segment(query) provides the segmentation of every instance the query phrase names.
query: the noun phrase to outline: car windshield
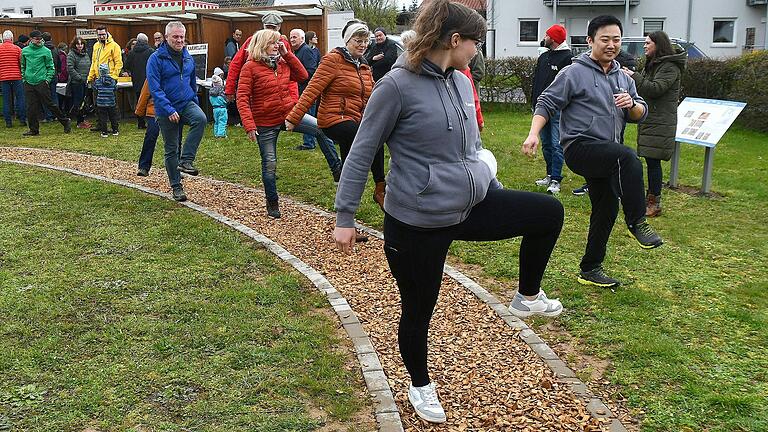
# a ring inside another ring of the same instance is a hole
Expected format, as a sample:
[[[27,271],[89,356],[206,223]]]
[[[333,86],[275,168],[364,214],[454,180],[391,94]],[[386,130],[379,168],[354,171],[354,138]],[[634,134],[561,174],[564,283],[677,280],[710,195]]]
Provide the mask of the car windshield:
[[[686,42],[681,42],[680,45],[686,50],[689,59],[699,59],[708,57],[696,46],[692,43]]]

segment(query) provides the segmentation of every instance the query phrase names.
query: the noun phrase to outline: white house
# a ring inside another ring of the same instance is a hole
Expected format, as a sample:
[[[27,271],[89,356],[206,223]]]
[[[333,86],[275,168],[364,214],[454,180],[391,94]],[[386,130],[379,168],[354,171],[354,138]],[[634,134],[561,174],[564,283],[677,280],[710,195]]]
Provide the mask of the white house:
[[[23,14],[35,17],[48,17],[63,16],[86,15],[92,15],[94,11],[95,0],[3,0],[0,9],[3,13],[9,13]]]
[[[657,30],[663,30],[670,36],[692,41],[710,57],[738,56],[746,50],[766,48],[767,42],[766,25],[768,14],[768,0],[486,0],[489,29],[486,48],[489,57],[536,56],[539,43],[548,27],[556,23],[566,26],[569,44],[584,44],[590,18],[604,14],[610,14],[622,19],[625,36],[643,36]]]

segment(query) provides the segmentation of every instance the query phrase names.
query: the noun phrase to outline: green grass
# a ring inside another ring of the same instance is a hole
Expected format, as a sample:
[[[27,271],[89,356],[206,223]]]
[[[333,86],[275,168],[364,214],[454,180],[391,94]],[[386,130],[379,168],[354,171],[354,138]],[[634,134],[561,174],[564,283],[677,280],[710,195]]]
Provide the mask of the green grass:
[[[546,273],[544,287],[551,296],[559,296],[569,311],[558,320],[584,353],[611,361],[605,377],[641,417],[644,431],[706,430],[711,431],[768,431],[768,276],[768,218],[765,211],[768,200],[768,162],[765,155],[766,135],[735,127],[723,139],[716,149],[713,190],[723,196],[711,200],[665,189],[663,196],[664,216],[651,221],[666,241],[661,249],[642,251],[626,234],[620,217],[610,243],[605,268],[626,284],[615,292],[580,286],[575,277],[585,242],[590,208],[587,197],[571,197],[569,190],[581,185],[582,179],[566,170],[561,199],[566,211],[565,226]],[[499,178],[507,187],[537,191],[532,181],[545,175],[543,158],[527,159],[519,150],[530,123],[530,114],[511,111],[486,112],[485,146],[493,150],[499,161]],[[301,141],[300,135],[283,133],[278,150],[279,192],[331,210],[335,190],[320,151],[300,152],[289,150]],[[258,146],[246,140],[241,129],[232,129],[226,141],[210,139],[210,130],[200,148],[198,162],[203,174],[250,185],[260,185]],[[20,141],[13,135],[5,144],[67,149],[133,161],[138,157],[142,135],[126,124],[119,138],[101,139],[82,131],[62,138],[57,127],[46,125],[42,136]],[[513,290],[517,273],[519,240],[497,242],[453,244],[450,253]],[[703,148],[683,144],[680,183],[699,187],[703,163]],[[373,226],[381,227],[382,215],[370,198],[371,182],[358,217]],[[627,143],[635,143],[636,127],[628,127]],[[155,156],[155,169],[162,169],[161,150]],[[556,333],[546,333],[550,340],[561,336]]]
[[[353,425],[356,413],[368,405],[355,394],[359,379],[345,368],[346,356],[337,349],[336,323],[317,309],[327,307],[326,301],[303,279],[254,242],[196,212],[133,190],[40,169],[0,163],[0,365],[0,430],[47,431],[80,431],[90,424],[99,430],[312,431],[326,423],[317,414],[322,408],[332,421]]]

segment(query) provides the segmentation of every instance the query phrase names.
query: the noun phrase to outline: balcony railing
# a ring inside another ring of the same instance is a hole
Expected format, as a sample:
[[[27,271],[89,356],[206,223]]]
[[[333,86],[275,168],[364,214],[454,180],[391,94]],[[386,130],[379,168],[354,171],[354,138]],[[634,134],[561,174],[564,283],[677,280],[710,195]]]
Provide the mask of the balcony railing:
[[[557,0],[557,5],[566,7],[567,6],[623,6],[626,4],[626,0]],[[543,0],[544,5],[548,7],[552,7],[555,0]],[[641,0],[629,0],[630,6],[635,6],[639,4]],[[768,0],[752,0],[755,1],[768,1]]]

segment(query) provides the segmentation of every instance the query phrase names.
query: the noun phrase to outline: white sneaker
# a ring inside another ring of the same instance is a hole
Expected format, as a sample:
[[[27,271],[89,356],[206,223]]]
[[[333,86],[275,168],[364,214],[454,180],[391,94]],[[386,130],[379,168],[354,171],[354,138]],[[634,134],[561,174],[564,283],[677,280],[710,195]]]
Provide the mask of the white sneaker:
[[[549,185],[551,181],[551,177],[552,176],[548,175],[547,176],[541,179],[536,180],[535,183],[538,187],[539,186],[545,187]]]
[[[425,386],[417,387],[410,385],[408,393],[409,400],[414,408],[418,416],[429,422],[436,423],[444,423],[447,419],[443,408],[438,399],[434,382]]]
[[[558,316],[562,312],[563,308],[561,302],[557,299],[548,299],[544,291],[540,291],[535,300],[527,300],[523,295],[518,292],[515,296],[509,307],[509,311],[514,315],[520,318],[526,318],[534,315],[538,315],[550,317]]]
[[[556,180],[551,180],[547,189],[547,192],[554,195],[560,193],[560,182]]]

